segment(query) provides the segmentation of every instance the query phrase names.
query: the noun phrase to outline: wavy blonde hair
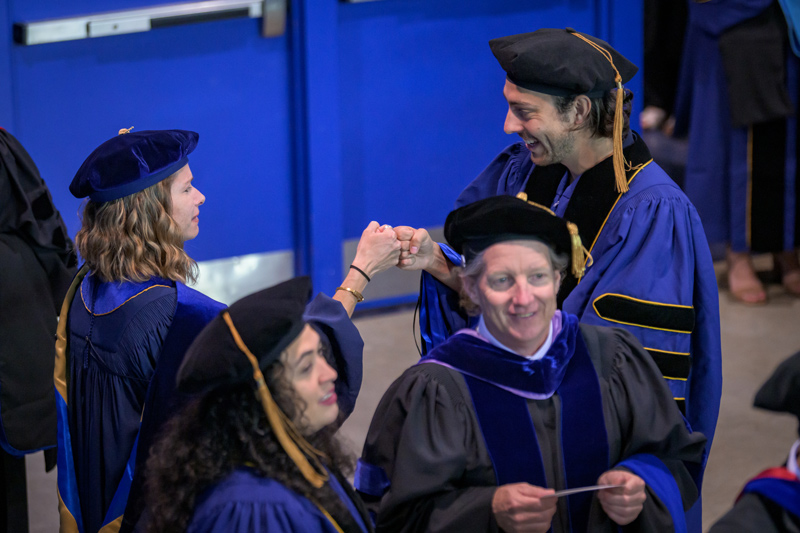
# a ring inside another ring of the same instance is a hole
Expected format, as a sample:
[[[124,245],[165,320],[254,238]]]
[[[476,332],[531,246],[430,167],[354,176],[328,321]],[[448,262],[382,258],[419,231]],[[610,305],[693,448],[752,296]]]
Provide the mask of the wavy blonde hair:
[[[90,200],[85,205],[82,216],[82,226],[76,235],[75,242],[79,252],[93,273],[105,281],[126,281],[141,282],[156,276],[176,281],[188,282],[197,280],[197,263],[187,255],[183,248],[184,239],[179,227],[170,214],[172,207],[170,188],[175,174],[143,190],[119,199],[98,203]]]

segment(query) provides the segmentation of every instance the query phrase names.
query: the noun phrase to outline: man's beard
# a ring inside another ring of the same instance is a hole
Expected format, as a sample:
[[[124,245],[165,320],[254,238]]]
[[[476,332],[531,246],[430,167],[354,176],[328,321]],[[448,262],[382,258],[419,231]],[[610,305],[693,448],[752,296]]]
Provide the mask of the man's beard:
[[[570,131],[566,131],[561,135],[557,137],[552,137],[548,138],[548,147],[538,163],[534,162],[539,166],[547,166],[558,163],[562,163],[563,161],[574,153],[575,145],[574,132]],[[534,157],[531,153],[532,161]],[[540,143],[543,148],[545,146]]]

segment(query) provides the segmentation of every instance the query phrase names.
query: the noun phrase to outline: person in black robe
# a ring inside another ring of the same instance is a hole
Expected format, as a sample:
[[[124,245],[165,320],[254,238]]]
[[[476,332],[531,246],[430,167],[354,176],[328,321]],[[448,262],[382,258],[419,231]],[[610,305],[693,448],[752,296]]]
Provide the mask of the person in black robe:
[[[466,258],[461,278],[468,305],[481,314],[476,330],[461,330],[405,372],[385,393],[373,418],[356,474],[356,487],[377,517],[377,531],[593,531],[662,531],[685,530],[684,514],[698,497],[697,481],[702,465],[706,437],[689,430],[651,358],[631,334],[622,329],[580,325],[576,316],[556,310],[556,294],[566,266],[580,280],[585,257],[577,228],[546,209],[512,197],[496,196],[459,208],[448,215],[444,233],[451,246]],[[583,488],[597,484],[609,487],[562,496],[557,491]]]
[[[0,377],[0,512],[0,531],[27,532],[28,526],[25,463],[24,455],[45,449],[46,470],[51,470],[55,466],[56,424],[56,409],[53,400],[53,338],[55,334],[59,307],[75,272],[76,258],[73,245],[60,214],[54,205],[49,191],[30,155],[16,138],[0,127],[0,264],[3,270],[0,280]]]
[[[788,458],[784,466],[765,470],[746,484],[732,509],[713,525],[708,533],[800,533],[800,469],[797,465],[800,461],[800,437],[791,447]],[[800,351],[779,365],[772,375],[757,392],[754,402],[754,406],[772,411],[792,414],[800,420]]]

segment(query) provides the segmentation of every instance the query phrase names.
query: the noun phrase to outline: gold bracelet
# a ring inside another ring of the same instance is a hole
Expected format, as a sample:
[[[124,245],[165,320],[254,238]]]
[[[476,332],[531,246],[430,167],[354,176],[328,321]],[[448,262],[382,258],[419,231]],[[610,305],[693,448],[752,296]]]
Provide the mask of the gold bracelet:
[[[341,286],[336,288],[337,291],[341,290],[346,291],[350,293],[356,298],[357,302],[358,303],[363,302],[364,298],[362,294],[358,291],[354,289],[346,287]]]

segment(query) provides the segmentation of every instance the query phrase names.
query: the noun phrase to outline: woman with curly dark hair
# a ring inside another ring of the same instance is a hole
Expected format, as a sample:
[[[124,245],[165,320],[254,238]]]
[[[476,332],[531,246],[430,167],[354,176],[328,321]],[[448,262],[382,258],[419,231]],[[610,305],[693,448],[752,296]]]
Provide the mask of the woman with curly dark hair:
[[[192,344],[178,373],[178,389],[197,396],[166,427],[147,464],[146,531],[236,532],[246,531],[370,532],[370,519],[344,477],[353,471],[353,461],[333,437],[343,418],[338,398],[355,397],[359,383],[343,383],[334,367],[341,366],[341,337],[352,332],[339,330],[356,327],[348,321],[334,331],[319,330],[303,316],[311,289],[307,278],[297,278],[239,300],[210,323]]]

